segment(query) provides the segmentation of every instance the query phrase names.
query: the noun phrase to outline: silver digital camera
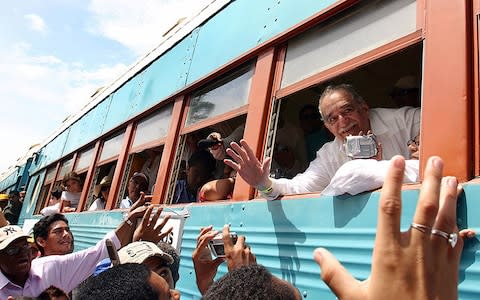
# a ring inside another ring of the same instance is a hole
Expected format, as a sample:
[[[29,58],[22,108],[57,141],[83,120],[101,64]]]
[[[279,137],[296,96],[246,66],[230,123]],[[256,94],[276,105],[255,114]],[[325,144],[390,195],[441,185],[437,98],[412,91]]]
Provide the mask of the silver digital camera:
[[[218,233],[211,241],[209,241],[208,247],[213,256],[218,257],[225,257],[225,253],[224,246],[223,237],[222,233]],[[237,233],[231,231],[230,235],[233,245],[237,242],[238,237]]]
[[[367,134],[369,135],[353,136],[346,136],[345,149],[347,156],[353,159],[366,159],[371,158],[376,156],[378,152],[376,140],[374,134]]]

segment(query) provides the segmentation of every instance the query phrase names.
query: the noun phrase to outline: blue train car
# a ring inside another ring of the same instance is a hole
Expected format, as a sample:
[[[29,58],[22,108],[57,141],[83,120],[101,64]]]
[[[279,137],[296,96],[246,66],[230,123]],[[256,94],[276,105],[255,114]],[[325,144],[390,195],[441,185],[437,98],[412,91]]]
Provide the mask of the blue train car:
[[[391,91],[401,78],[411,78],[409,88],[418,90],[421,103],[420,165],[424,166],[429,156],[439,154],[445,161],[445,173],[457,177],[465,188],[458,205],[458,226],[480,230],[478,197],[480,186],[476,177],[480,175],[480,126],[478,21],[480,14],[480,1],[422,0],[282,0],[276,1],[214,0],[197,15],[193,16],[170,31],[159,45],[131,67],[128,72],[98,92],[87,106],[46,140],[24,166],[28,179],[27,192],[20,219],[21,224],[40,217],[39,211],[47,205],[50,191],[61,184],[62,176],[71,171],[77,172],[84,183],[77,212],[67,214],[75,239],[75,250],[90,246],[121,221],[124,210],[119,209],[120,200],[124,198],[128,180],[135,172],[142,171],[149,175],[153,202],[180,212],[186,205],[174,204],[175,181],[181,176],[182,164],[192,151],[191,142],[215,130],[226,136],[240,126],[245,126],[243,137],[252,147],[258,158],[270,157],[281,143],[278,134],[284,123],[300,129],[299,112],[305,105],[318,106],[318,98],[326,84],[347,82],[353,84],[371,107],[396,107]],[[177,286],[184,299],[199,299],[191,257],[200,227],[212,224],[217,229],[228,223],[236,233],[246,235],[259,263],[266,266],[276,275],[293,283],[307,299],[336,299],[320,279],[318,266],[312,259],[312,250],[320,246],[331,250],[356,278],[363,279],[369,276],[375,231],[379,191],[365,192],[358,195],[324,196],[320,192],[297,195],[286,195],[275,201],[265,201],[242,178],[237,178],[230,197],[189,205],[181,239],[181,276]],[[459,299],[479,299],[479,240],[475,238],[467,243],[462,255],[459,290]],[[419,184],[403,187],[402,228],[407,230],[416,206]],[[88,212],[96,187],[106,175],[113,179],[105,210]],[[8,176],[0,184],[3,190],[10,188]],[[218,277],[226,272],[225,266],[221,266]],[[292,140],[302,134],[288,136]]]

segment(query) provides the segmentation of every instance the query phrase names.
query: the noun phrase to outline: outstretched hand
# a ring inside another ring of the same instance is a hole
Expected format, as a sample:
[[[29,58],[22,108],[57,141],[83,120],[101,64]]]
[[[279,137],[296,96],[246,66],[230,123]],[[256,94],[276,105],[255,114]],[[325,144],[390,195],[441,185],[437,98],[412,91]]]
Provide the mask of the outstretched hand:
[[[453,177],[442,178],[443,162],[439,157],[432,157],[428,161],[413,222],[408,232],[400,232],[401,206],[401,189],[405,165],[404,159],[397,155],[392,160],[381,192],[378,216],[377,232],[373,254],[371,278],[361,282],[352,277],[327,249],[318,248],[314,252],[314,258],[321,268],[321,277],[339,299],[457,299],[458,272],[460,257],[464,245],[463,238],[471,238],[476,234],[471,230],[463,230],[459,232],[456,223],[457,180]],[[458,233],[458,242],[455,238]]]
[[[212,230],[214,226],[210,225],[210,226],[200,229],[200,233],[197,239],[197,245],[192,254],[192,258],[194,266],[196,277],[197,286],[202,295],[206,292],[213,282],[213,280],[217,272],[219,265],[224,262],[224,258],[217,258],[213,260],[209,250],[207,246],[209,242],[214,238],[218,231]]]
[[[162,232],[162,230],[170,218],[170,215],[165,216],[162,220],[160,224],[157,225],[158,220],[163,210],[162,208],[158,208],[155,214],[151,216],[154,206],[150,205],[147,209],[143,217],[141,224],[135,230],[133,237],[133,242],[141,240],[148,241],[152,242],[156,244],[171,233],[173,229],[173,227],[168,228],[166,231]]]
[[[269,178],[270,168],[270,158],[265,159],[263,163],[258,160],[250,147],[245,140],[241,139],[240,145],[235,142],[230,143],[231,148],[226,149],[227,153],[232,159],[224,159],[225,164],[231,167],[250,185],[261,190],[265,189],[271,186],[271,182]]]

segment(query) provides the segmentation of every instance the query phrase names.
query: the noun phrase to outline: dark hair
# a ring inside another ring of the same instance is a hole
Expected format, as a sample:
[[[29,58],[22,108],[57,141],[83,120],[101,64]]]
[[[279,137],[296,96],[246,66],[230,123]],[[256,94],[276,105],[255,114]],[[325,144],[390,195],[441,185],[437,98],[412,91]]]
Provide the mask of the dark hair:
[[[20,195],[18,191],[16,190],[11,191],[9,193],[9,197],[16,196],[16,197],[20,197]]]
[[[215,171],[216,165],[216,161],[212,154],[208,151],[204,150],[200,150],[195,152],[190,156],[190,157],[188,161],[188,167],[194,166],[198,166],[204,170],[205,170],[206,174],[211,174]]]
[[[34,225],[33,230],[33,235],[35,243],[37,246],[42,255],[44,255],[44,248],[37,242],[37,238],[40,237],[46,239],[47,239],[49,231],[50,225],[57,221],[63,221],[68,225],[68,221],[64,215],[59,213],[57,213],[52,215],[43,217]]]
[[[359,95],[352,85],[348,84],[341,84],[337,85],[330,85],[326,87],[319,99],[319,108],[320,108],[322,102],[326,97],[335,92],[339,91],[343,91],[347,93],[351,96],[353,100],[359,104],[366,104],[365,100]],[[320,113],[323,117],[322,113],[323,112],[319,109]]]
[[[166,266],[168,266],[168,267],[171,271],[174,283],[174,287],[179,278],[180,257],[178,253],[175,248],[174,248],[169,244],[162,241],[161,241],[157,243],[158,248],[167,253],[171,255],[173,259],[173,263]]]
[[[149,178],[144,174],[140,172],[136,172],[132,175],[131,180],[132,180],[137,184],[139,185],[139,190],[145,192],[147,192],[149,185]]]
[[[49,287],[40,294],[36,299],[41,300],[49,300],[53,298],[54,297],[60,297],[65,296],[63,297],[68,297],[66,293],[58,287],[52,285]]]
[[[255,299],[266,299],[279,300],[296,299],[294,291],[285,287],[279,288],[280,285],[273,282],[273,276],[264,266],[255,264],[255,265],[242,266],[229,272],[212,285],[208,290],[202,299],[207,300],[217,299],[220,300],[227,299],[232,300]]]
[[[307,104],[303,106],[299,112],[299,119],[303,119],[302,118],[305,112],[310,110],[314,111],[315,114],[318,114],[318,117],[320,117],[319,112],[319,108],[314,106],[315,105],[309,104]]]
[[[51,193],[51,195],[57,199],[60,199],[63,191],[62,190],[60,187],[54,187]]]
[[[160,294],[150,285],[149,280],[151,273],[147,266],[142,264],[127,263],[114,266],[94,277],[89,278],[81,285],[79,290],[78,299],[93,300],[115,299],[134,300],[157,300]]]

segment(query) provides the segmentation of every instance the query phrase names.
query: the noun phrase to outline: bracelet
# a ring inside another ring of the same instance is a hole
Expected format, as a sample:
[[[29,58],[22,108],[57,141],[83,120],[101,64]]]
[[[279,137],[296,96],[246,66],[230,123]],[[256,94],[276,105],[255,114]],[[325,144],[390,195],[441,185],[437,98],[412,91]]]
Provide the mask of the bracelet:
[[[129,215],[128,212],[125,212],[123,215],[123,219],[125,223],[132,227],[134,226],[133,220],[132,222],[129,218],[128,219]]]
[[[124,220],[125,223],[132,227],[133,227],[133,222],[127,218],[127,219]]]
[[[272,193],[273,189],[271,185],[270,187],[263,189],[258,189],[261,193],[265,194],[269,194]]]

